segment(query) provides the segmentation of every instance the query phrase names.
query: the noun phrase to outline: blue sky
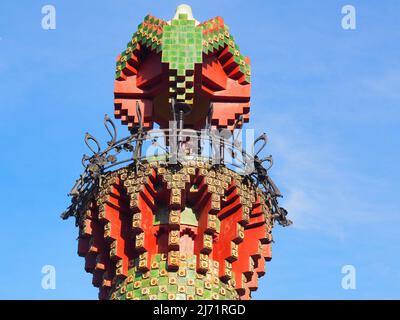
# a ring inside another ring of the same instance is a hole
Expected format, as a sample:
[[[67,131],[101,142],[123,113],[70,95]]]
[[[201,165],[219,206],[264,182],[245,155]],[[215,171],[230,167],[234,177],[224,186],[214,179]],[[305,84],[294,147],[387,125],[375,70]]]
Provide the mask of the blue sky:
[[[275,165],[270,173],[286,195],[282,203],[288,208],[295,225],[284,229],[276,226],[274,234],[273,260],[267,264],[267,274],[260,282],[260,288],[253,296],[257,299],[384,299],[400,299],[400,260],[398,247],[400,215],[399,181],[400,93],[400,30],[398,26],[400,3],[394,0],[378,1],[290,0],[232,1],[189,1],[195,17],[201,21],[219,15],[223,16],[243,53],[250,56],[252,64],[252,107],[251,126],[269,135],[268,153],[274,154]],[[91,276],[83,271],[84,261],[76,255],[77,233],[73,219],[62,221],[59,216],[69,203],[67,193],[81,171],[80,159],[85,150],[82,137],[87,130],[99,137],[105,137],[102,120],[105,113],[113,114],[113,83],[115,59],[147,13],[166,19],[171,18],[179,1],[9,1],[0,2],[0,149],[0,191],[2,195],[0,240],[3,246],[0,268],[0,299],[97,299],[97,290],[91,286]],[[46,31],[41,28],[41,7],[47,4],[55,5],[57,15],[57,29]],[[347,4],[355,6],[357,14],[357,30],[344,30],[341,26],[341,7]],[[42,290],[41,267],[54,264],[57,274],[57,290]],[[341,267],[349,264],[356,268],[356,290],[343,290]]]

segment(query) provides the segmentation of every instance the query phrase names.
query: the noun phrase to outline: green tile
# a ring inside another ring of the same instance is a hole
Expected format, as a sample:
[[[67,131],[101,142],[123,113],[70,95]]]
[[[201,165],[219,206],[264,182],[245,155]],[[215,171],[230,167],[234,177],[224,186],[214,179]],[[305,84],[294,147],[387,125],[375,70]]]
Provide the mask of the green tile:
[[[167,287],[167,292],[170,293],[177,293],[177,288],[179,287],[175,284],[169,284]]]

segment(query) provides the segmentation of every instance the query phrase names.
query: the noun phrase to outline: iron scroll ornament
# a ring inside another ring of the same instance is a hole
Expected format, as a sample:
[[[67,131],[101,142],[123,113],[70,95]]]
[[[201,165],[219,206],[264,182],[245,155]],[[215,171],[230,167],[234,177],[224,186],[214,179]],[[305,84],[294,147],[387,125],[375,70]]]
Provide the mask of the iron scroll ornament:
[[[196,140],[200,137],[212,145],[211,149],[221,158],[216,162],[214,156],[208,158],[215,166],[224,165],[237,172],[243,176],[247,182],[260,188],[265,196],[267,204],[271,211],[274,221],[284,227],[293,224],[287,217],[288,211],[280,206],[278,200],[282,195],[280,191],[268,173],[274,163],[271,155],[261,158],[260,154],[267,145],[268,139],[265,133],[255,139],[252,150],[258,149],[251,155],[243,149],[237,135],[232,134],[231,139],[221,138],[216,130],[211,128],[211,123],[203,131],[185,130],[181,126],[170,129],[144,130],[142,126],[142,115],[138,104],[136,110],[140,125],[134,128],[129,136],[118,140],[116,126],[109,116],[105,115],[103,123],[110,137],[105,149],[101,151],[101,145],[93,135],[86,133],[84,140],[92,155],[83,154],[82,163],[84,170],[68,194],[71,198],[71,205],[61,214],[62,220],[74,216],[78,226],[83,211],[88,201],[101,184],[103,175],[110,170],[122,165],[131,164],[138,169],[144,162],[163,159],[167,165],[177,168],[181,168],[181,161],[187,157],[205,159],[202,148],[187,153],[187,145],[182,144],[182,137]],[[157,153],[150,155],[143,156],[143,148],[145,143],[156,148]],[[177,141],[177,148],[163,145],[165,139]],[[224,160],[224,150],[228,150],[231,158],[236,161],[229,163]],[[234,127],[239,126],[240,117]],[[212,113],[212,104],[209,111]],[[163,153],[159,154],[160,149]]]

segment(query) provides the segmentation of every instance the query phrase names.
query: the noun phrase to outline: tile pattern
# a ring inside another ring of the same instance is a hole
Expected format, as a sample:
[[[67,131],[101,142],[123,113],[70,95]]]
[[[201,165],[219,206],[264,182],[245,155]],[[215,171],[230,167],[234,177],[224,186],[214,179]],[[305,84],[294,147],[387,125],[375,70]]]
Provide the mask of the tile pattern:
[[[169,68],[169,83],[170,103],[172,98],[176,101],[192,105],[194,93],[194,80],[195,64],[202,64],[202,33],[200,28],[196,28],[194,20],[188,20],[186,14],[180,14],[178,19],[172,20],[170,25],[165,25],[163,29],[162,50],[162,63],[168,64]]]
[[[212,276],[209,280],[227,291],[232,286],[235,290],[239,299],[249,299],[252,291],[257,289],[258,278],[265,274],[265,260],[271,259],[271,244],[272,218],[267,201],[260,190],[248,184],[241,176],[225,167],[214,168],[211,163],[192,160],[183,163],[182,169],[176,171],[159,161],[146,164],[137,171],[135,167],[128,166],[106,174],[103,178],[101,188],[88,198],[87,206],[77,222],[80,228],[78,247],[78,254],[85,258],[85,269],[93,274],[93,284],[100,288],[100,298],[117,298],[117,289],[131,291],[128,281],[145,276],[168,271],[168,276],[173,277],[186,269],[194,271],[199,279]],[[157,298],[165,297],[164,292],[157,292]],[[187,218],[182,217],[190,211],[194,212]],[[146,287],[145,294],[155,291]],[[205,293],[202,298],[209,299],[209,294]],[[232,294],[220,298],[233,298]],[[184,297],[176,294],[175,298]],[[215,280],[216,275],[221,282]],[[177,294],[184,294],[183,290]]]
[[[216,17],[202,23],[201,26],[203,30],[203,53],[207,55],[213,54],[222,50],[219,57],[223,62],[223,67],[229,76],[235,79],[239,79],[239,83],[243,84],[246,83],[250,83],[250,76],[251,74],[249,60],[240,53],[240,48],[235,42],[233,36],[229,33],[229,28],[221,17]]]
[[[116,66],[116,79],[122,80],[131,75],[136,74],[138,70],[141,51],[146,50],[158,53],[162,51],[162,38],[163,28],[166,24],[166,22],[151,15],[147,15],[142,23],[138,25],[138,29],[132,36],[131,41],[127,44],[127,48],[118,56]]]
[[[116,64],[115,101],[115,116],[122,119],[123,124],[127,124],[131,128],[138,123],[135,107],[136,101],[140,103],[146,115],[144,125],[152,128],[153,121],[163,124],[169,119],[156,119],[154,108],[152,102],[160,96],[160,92],[167,91],[169,103],[173,99],[177,102],[185,103],[191,106],[199,107],[196,103],[196,92],[203,91],[202,96],[208,96],[215,101],[215,116],[212,121],[217,126],[225,128],[231,128],[240,115],[244,115],[243,120],[248,121],[250,93],[250,60],[241,53],[239,47],[230,33],[229,28],[221,17],[217,17],[196,25],[195,20],[188,19],[186,14],[180,14],[178,19],[172,19],[169,23],[150,15],[146,16],[124,51],[118,56]],[[151,56],[152,71],[147,67],[142,68],[143,63]],[[194,123],[203,123],[199,119]],[[157,100],[158,104],[165,105]],[[134,99],[133,105],[130,99]],[[201,114],[205,115],[204,110]]]
[[[110,299],[115,300],[237,300],[238,296],[237,292],[230,282],[226,283],[222,282],[218,276],[218,262],[214,260],[211,264],[212,266],[205,275],[196,272],[196,256],[180,255],[180,266],[177,271],[169,272],[167,266],[167,258],[165,254],[155,254],[153,258],[150,270],[145,272],[140,271],[137,266],[138,260],[134,260],[126,278],[115,282],[111,290]]]
[[[208,20],[195,27],[195,20],[188,20],[186,14],[180,14],[179,19],[171,20],[171,24],[148,14],[142,23],[138,25],[138,30],[134,33],[131,40],[127,45],[127,49],[118,56],[116,71],[116,79],[126,79],[127,76],[138,71],[134,68],[139,60],[140,52],[138,51],[145,49],[158,53],[162,52],[162,63],[168,63],[171,71],[175,70],[178,76],[186,76],[186,73],[193,73],[194,69],[194,64],[202,64],[202,53],[209,55],[224,49],[221,56],[225,61],[224,69],[228,70],[230,75],[240,79],[240,83],[250,83],[251,70],[249,61],[241,52],[222,17],[216,17]]]

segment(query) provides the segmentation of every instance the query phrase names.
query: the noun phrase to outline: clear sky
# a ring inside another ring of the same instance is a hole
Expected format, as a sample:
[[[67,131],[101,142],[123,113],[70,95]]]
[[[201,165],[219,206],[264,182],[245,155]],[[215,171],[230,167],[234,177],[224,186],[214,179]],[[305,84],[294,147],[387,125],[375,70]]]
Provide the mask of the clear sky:
[[[267,152],[274,155],[275,165],[270,173],[285,195],[282,203],[287,207],[294,225],[288,228],[275,227],[273,257],[254,297],[258,299],[327,299],[400,298],[400,262],[399,251],[400,199],[399,148],[400,126],[400,54],[399,1],[312,0],[212,1],[189,1],[196,19],[202,21],[218,15],[223,16],[243,53],[250,56],[252,65],[252,96],[251,125],[259,132],[267,132],[270,138]],[[86,149],[82,140],[86,130],[101,138],[105,136],[102,120],[105,113],[113,114],[113,86],[115,58],[125,47],[136,27],[147,13],[166,19],[171,18],[179,1],[137,1],[131,0],[99,1],[20,1],[2,0],[0,4],[0,176],[1,212],[0,299],[97,299],[97,290],[91,286],[91,275],[84,272],[84,259],[77,257],[77,231],[73,219],[62,221],[58,216],[69,204],[68,192],[81,171],[80,159]],[[56,30],[43,30],[41,7],[50,3],[56,7]],[[343,30],[341,8],[349,3],[356,8],[356,30]],[[56,269],[56,290],[43,290],[41,284],[43,265],[53,265]],[[356,271],[356,290],[344,290],[341,285],[343,265],[353,265]]]

